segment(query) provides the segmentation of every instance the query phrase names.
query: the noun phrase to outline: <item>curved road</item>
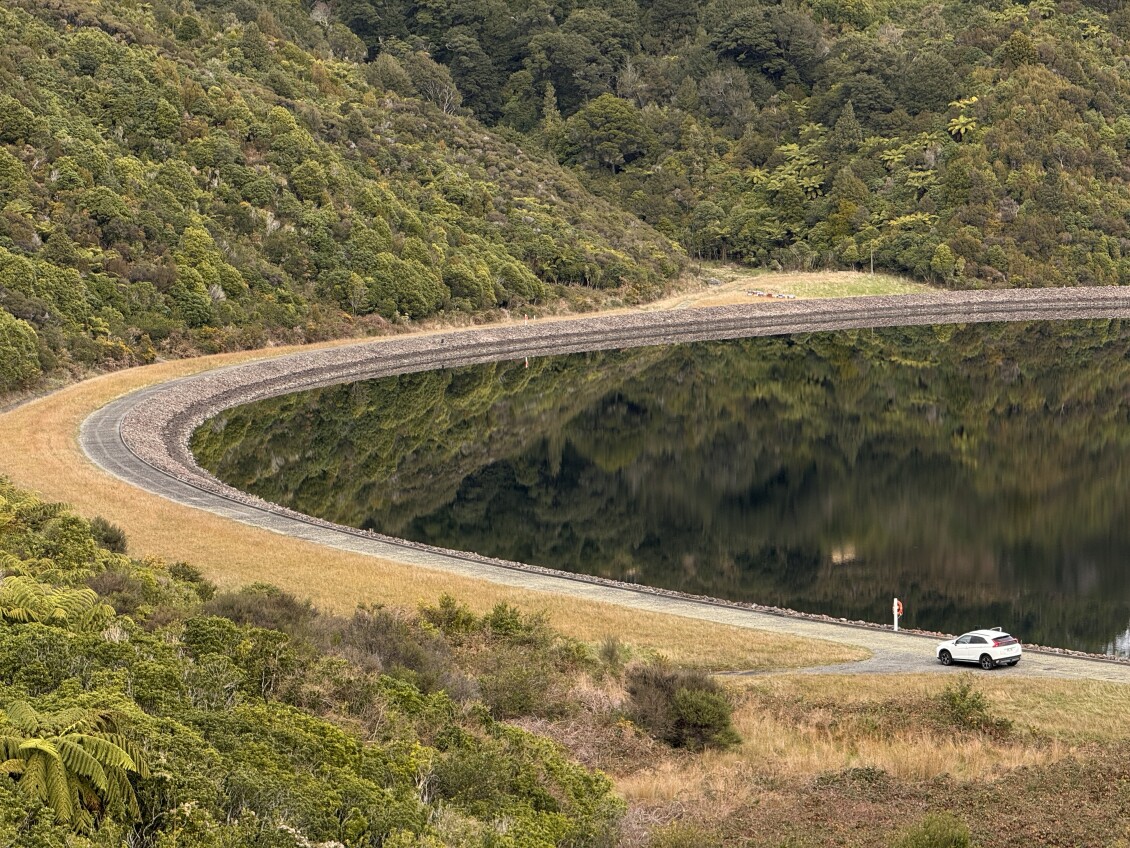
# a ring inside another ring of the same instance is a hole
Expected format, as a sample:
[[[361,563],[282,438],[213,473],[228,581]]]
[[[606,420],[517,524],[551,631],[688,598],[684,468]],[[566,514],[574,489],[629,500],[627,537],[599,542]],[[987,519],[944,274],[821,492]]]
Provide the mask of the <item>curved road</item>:
[[[582,351],[705,340],[896,325],[1130,317],[1130,294],[1104,289],[1009,290],[784,302],[661,312],[636,312],[604,317],[504,325],[368,342],[325,350],[304,352],[204,373],[144,389],[105,406],[84,421],[79,439],[89,459],[120,479],[171,500],[252,525],[332,547],[504,584],[703,620],[858,645],[874,653],[864,662],[806,670],[810,672],[953,672],[933,660],[934,637],[827,619],[786,614],[763,607],[716,601],[425,546],[336,525],[261,501],[223,484],[197,466],[187,446],[192,432],[201,422],[235,405],[299,390],[369,378],[481,362]],[[1029,650],[1020,666],[997,674],[1035,674],[1130,683],[1130,664]]]

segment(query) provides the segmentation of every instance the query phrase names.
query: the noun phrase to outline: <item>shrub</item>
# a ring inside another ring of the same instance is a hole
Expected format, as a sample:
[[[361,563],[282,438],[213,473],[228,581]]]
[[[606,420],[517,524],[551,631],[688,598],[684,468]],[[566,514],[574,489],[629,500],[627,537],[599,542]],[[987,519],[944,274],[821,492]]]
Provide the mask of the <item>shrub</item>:
[[[1011,720],[995,717],[990,714],[988,701],[984,694],[974,689],[971,675],[963,675],[959,680],[948,685],[937,697],[939,707],[940,717],[944,724],[966,730],[986,733],[996,736],[1005,736],[1012,730]]]
[[[145,583],[127,572],[115,570],[106,570],[88,579],[86,585],[111,604],[118,614],[133,615],[143,605],[149,602]]]
[[[312,621],[316,613],[309,601],[300,601],[292,595],[268,584],[254,584],[235,592],[226,592],[215,595],[205,606],[205,613],[226,618],[240,624],[249,624],[254,626],[293,634],[302,630]]]
[[[203,601],[207,601],[214,597],[216,592],[214,585],[207,580],[199,569],[185,562],[174,562],[168,566],[169,575],[180,581],[191,584],[198,597]]]
[[[30,384],[40,373],[38,350],[39,346],[36,332],[27,322],[13,317],[6,311],[0,309],[0,392],[11,390]]]
[[[931,813],[920,822],[907,830],[893,842],[893,848],[968,848],[971,844],[969,829],[961,820],[948,813]]]
[[[549,662],[544,650],[533,650],[517,645],[497,645],[479,661],[480,673],[478,677],[481,697],[496,718],[504,719],[535,715],[545,717],[551,715],[557,707],[553,693],[554,670]]]
[[[457,641],[473,632],[478,626],[478,619],[468,606],[459,602],[452,596],[445,594],[440,597],[437,606],[422,606],[420,610],[421,617],[449,637],[453,637]]]
[[[441,635],[399,612],[378,607],[359,608],[350,620],[331,638],[340,639],[342,654],[363,668],[406,679],[425,692],[446,689],[453,698],[469,697],[474,687],[455,668],[448,644]]]
[[[128,548],[128,543],[126,535],[123,529],[117,525],[100,516],[96,516],[90,522],[92,534],[99,545],[105,549],[114,553],[125,554]]]
[[[614,674],[618,675],[625,661],[630,654],[628,647],[621,641],[619,637],[614,634],[605,638],[601,643],[599,649],[599,657],[601,662]]]
[[[628,691],[630,699],[630,717],[655,737],[672,746],[698,750],[708,747],[724,748],[740,743],[740,738],[732,726],[732,705],[721,686],[701,671],[674,669],[658,663],[631,669],[628,673]]]
[[[545,615],[540,613],[525,615],[516,607],[500,602],[483,618],[483,624],[490,635],[515,644],[530,646],[547,647],[552,640],[552,634],[548,627]]]

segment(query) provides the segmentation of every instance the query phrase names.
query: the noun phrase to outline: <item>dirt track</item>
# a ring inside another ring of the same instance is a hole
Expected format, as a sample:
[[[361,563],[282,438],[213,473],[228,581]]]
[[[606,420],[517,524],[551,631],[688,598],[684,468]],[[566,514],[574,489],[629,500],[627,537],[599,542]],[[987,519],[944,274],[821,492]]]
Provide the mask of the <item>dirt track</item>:
[[[1130,317],[1130,295],[1109,289],[991,291],[784,302],[662,312],[632,312],[603,317],[515,324],[371,342],[268,359],[154,386],[116,401],[91,416],[82,426],[82,449],[97,464],[126,481],[168,499],[286,535],[422,567],[455,572],[494,582],[729,624],[861,645],[874,652],[873,659],[833,670],[868,672],[934,671],[952,673],[933,662],[934,638],[787,614],[754,605],[729,604],[442,550],[332,525],[259,500],[223,485],[197,466],[187,448],[189,436],[200,422],[231,406],[298,390],[373,377],[481,362],[591,350],[751,336],[895,325],[1080,318]],[[1130,665],[1029,652],[1020,666],[999,674],[1036,674],[1130,682]]]

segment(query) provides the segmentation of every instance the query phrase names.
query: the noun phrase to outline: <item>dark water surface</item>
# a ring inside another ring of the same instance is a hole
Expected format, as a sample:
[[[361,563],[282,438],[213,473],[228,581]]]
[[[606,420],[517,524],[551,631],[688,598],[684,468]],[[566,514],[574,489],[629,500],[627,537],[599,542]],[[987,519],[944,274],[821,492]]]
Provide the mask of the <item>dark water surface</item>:
[[[566,356],[402,376],[301,393],[230,410],[199,429],[193,444],[201,463],[223,480],[262,497],[329,520],[450,548],[698,593],[885,623],[895,594],[907,604],[904,625],[948,631],[999,625],[1026,641],[1101,652],[1128,653],[1130,615],[1130,322],[1091,321],[867,330]]]

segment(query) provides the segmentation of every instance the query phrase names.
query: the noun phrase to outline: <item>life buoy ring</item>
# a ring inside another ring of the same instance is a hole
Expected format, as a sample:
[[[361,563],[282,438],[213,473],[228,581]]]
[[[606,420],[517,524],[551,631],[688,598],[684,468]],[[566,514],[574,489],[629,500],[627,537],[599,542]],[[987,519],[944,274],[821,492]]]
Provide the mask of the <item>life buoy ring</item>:
[[[903,616],[904,606],[901,600],[896,600],[895,605],[896,614],[900,617]]]

